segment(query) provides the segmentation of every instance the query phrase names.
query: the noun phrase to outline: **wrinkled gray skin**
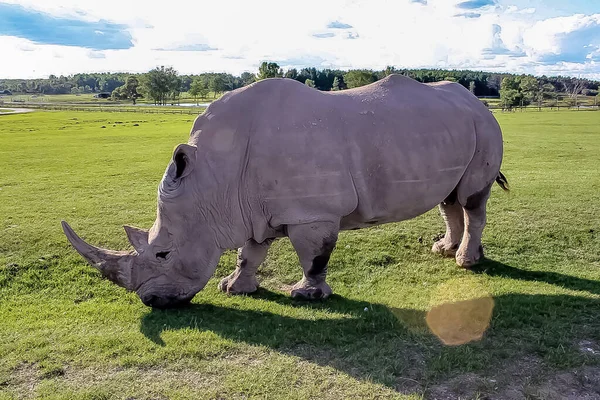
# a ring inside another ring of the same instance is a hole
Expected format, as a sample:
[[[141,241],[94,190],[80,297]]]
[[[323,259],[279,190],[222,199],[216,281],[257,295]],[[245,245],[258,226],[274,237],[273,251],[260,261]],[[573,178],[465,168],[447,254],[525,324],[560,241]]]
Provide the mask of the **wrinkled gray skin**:
[[[446,224],[446,235],[432,247],[434,252],[455,257],[459,266],[470,267],[482,257],[481,237],[485,222],[485,209],[491,186],[499,174],[503,151],[502,135],[496,120],[483,104],[461,85],[449,82],[422,84],[400,75],[393,75],[362,88],[336,92],[320,92],[289,79],[268,79],[231,92],[212,104],[194,123],[188,144],[178,146],[159,186],[157,219],[149,231],[125,226],[129,240],[136,251],[117,252],[96,248],[85,243],[63,222],[65,234],[76,249],[106,277],[119,285],[136,292],[146,305],[162,308],[186,303],[206,285],[225,249],[239,248],[237,269],[219,283],[220,289],[229,293],[249,293],[257,290],[256,270],[266,257],[268,248],[275,238],[288,236],[297,253],[305,276],[291,289],[292,296],[311,299],[328,297],[332,291],[325,281],[329,256],[333,250],[340,230],[354,229],[413,218],[439,205]]]

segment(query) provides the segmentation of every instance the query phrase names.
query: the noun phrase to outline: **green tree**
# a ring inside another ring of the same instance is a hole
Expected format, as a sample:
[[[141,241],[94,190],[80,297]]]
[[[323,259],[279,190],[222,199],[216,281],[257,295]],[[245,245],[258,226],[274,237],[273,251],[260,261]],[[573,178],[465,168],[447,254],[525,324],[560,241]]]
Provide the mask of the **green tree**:
[[[368,70],[351,70],[344,75],[343,78],[348,88],[354,88],[364,86],[372,83],[376,81],[376,78],[372,71]]]
[[[308,79],[305,81],[305,85],[312,88],[315,88],[315,82],[310,79]]]
[[[226,83],[222,75],[221,74],[217,74],[213,76],[209,82],[209,88],[213,93],[213,98],[216,98],[217,94],[223,93],[226,89]]]
[[[179,77],[175,71],[175,74],[170,74],[168,75],[168,79],[169,95],[173,104],[176,102],[178,102],[181,91],[182,85],[182,80],[180,76]]]
[[[555,89],[553,85],[549,83],[543,84],[542,85],[540,81],[539,89],[537,97],[538,103],[538,107],[542,108],[543,100],[552,100],[555,106],[558,100],[558,94]]]
[[[271,78],[283,77],[283,71],[277,63],[271,62],[264,62],[260,65],[256,80],[261,80]]]
[[[111,96],[113,100],[123,100],[127,99],[127,97],[125,93],[124,85],[122,86],[120,86],[113,90]]]
[[[313,80],[317,89],[325,91],[331,90],[335,77],[341,72],[329,69],[325,69],[320,71],[317,71],[316,75],[316,79],[309,78]]]
[[[384,71],[384,76],[388,76],[392,74],[394,74],[398,72],[396,68],[393,66],[386,66],[386,69]]]
[[[249,72],[245,72],[241,74],[240,78],[243,86],[245,86],[255,82],[256,78],[257,77],[253,74]]]
[[[475,91],[476,87],[475,81],[470,81],[469,86],[469,91],[473,94],[475,95]]]
[[[173,98],[180,93],[181,82],[175,70],[171,67],[166,68],[162,66],[153,69],[144,75],[143,82],[143,87],[144,91],[154,102],[156,104],[166,105],[169,94]]]
[[[190,86],[189,94],[193,96],[196,102],[198,97],[203,98],[207,96],[209,91],[207,82],[204,78],[196,77],[192,82]]]
[[[180,75],[181,81],[181,91],[183,92],[187,92],[189,91],[191,87],[191,83],[193,82],[193,76],[186,75],[182,75],[181,77]]]
[[[500,96],[501,104],[503,109],[511,109],[515,106],[517,106],[521,103],[522,97],[521,93],[519,91],[519,82],[518,78],[512,77],[505,77],[502,81],[500,91]]]
[[[526,105],[537,101],[540,89],[538,81],[535,77],[531,76],[521,76],[519,80],[519,90],[522,96],[522,104]]]
[[[124,85],[124,79],[122,79],[122,75],[120,76],[116,74],[104,74],[99,81],[100,91],[105,92],[111,92],[118,87]]]
[[[140,86],[138,78],[134,75],[131,75],[126,78],[125,84],[116,89],[121,89],[121,97],[131,100],[135,106],[137,98],[141,97],[138,91],[139,86]]]
[[[331,90],[333,91],[337,91],[341,90],[340,87],[340,80],[338,76],[337,75],[334,79]]]
[[[345,82],[344,81],[344,77],[342,76],[335,76],[332,86],[331,90],[333,91],[337,91],[346,89],[347,87]]]
[[[297,79],[298,75],[298,72],[296,68],[292,68],[287,71],[286,72],[284,76],[285,76],[285,78],[293,79]]]
[[[310,79],[316,82],[317,80],[317,73],[318,75],[316,68],[312,67],[314,68],[304,68],[299,72],[297,78],[295,79],[303,83],[307,80],[305,79]]]

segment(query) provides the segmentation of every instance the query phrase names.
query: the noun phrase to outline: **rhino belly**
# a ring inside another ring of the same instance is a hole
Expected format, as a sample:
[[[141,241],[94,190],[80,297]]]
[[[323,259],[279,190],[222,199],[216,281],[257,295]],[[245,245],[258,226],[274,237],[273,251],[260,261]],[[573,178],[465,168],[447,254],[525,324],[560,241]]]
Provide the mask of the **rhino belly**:
[[[390,181],[383,183],[387,188],[383,191],[379,188],[375,190],[357,187],[359,201],[356,209],[350,214],[342,218],[341,229],[345,230],[361,228],[391,222],[397,222],[414,218],[432,209],[444,200],[457,185],[462,175],[464,168],[449,171],[445,174],[418,180],[402,180]]]
[[[443,135],[447,140],[435,140],[435,135],[420,134],[412,137],[410,141],[395,140],[383,141],[386,145],[379,145],[371,139],[370,143],[361,143],[361,147],[351,152],[353,161],[352,178],[358,200],[357,208],[342,220],[342,229],[351,229],[389,222],[395,222],[410,219],[429,211],[444,200],[458,184],[473,156],[475,149],[475,140],[468,140],[474,136],[473,132],[457,132],[452,138],[447,133]]]

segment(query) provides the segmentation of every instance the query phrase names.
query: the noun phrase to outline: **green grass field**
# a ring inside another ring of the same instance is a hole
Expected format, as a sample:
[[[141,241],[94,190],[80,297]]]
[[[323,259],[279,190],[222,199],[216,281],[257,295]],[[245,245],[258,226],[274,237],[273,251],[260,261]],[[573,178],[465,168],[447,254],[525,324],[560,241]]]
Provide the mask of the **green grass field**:
[[[116,249],[128,249],[123,223],[149,228],[155,217],[156,189],[175,146],[187,140],[194,116],[86,112],[38,112],[0,117],[0,399],[27,398],[71,399],[348,398],[514,399],[597,398],[600,394],[600,177],[598,173],[600,148],[600,112],[554,112],[496,113],[505,134],[504,170],[513,190],[508,194],[495,187],[488,207],[488,225],[483,237],[487,261],[474,271],[460,270],[452,261],[429,253],[434,237],[444,230],[436,209],[411,221],[342,233],[330,264],[328,280],[336,295],[323,303],[292,301],[283,289],[302,275],[288,240],[276,241],[259,274],[262,287],[256,295],[235,298],[216,291],[217,281],[234,269],[235,253],[225,254],[214,277],[188,308],[166,311],[150,310],[134,295],[105,280],[74,251],[62,233],[59,220],[65,219],[90,243]],[[481,309],[494,304],[491,321],[481,340],[454,346],[444,345],[424,321],[452,321],[445,329],[455,333],[481,316]]]

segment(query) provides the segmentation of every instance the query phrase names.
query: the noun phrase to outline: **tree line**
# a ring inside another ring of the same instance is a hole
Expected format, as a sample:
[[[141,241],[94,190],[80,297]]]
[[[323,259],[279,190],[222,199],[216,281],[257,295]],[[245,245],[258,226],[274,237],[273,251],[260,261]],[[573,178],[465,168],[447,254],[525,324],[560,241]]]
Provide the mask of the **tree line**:
[[[242,87],[259,80],[268,78],[283,77],[296,80],[322,91],[341,90],[357,87],[372,83],[393,73],[401,74],[425,83],[446,80],[458,82],[478,97],[500,97],[502,106],[508,108],[521,105],[536,104],[563,96],[571,98],[581,95],[597,95],[600,82],[591,80],[564,76],[549,77],[545,76],[520,75],[467,70],[423,69],[400,69],[390,66],[382,70],[365,69],[344,71],[336,69],[292,68],[285,71],[275,62],[262,62],[256,74],[245,72],[238,76],[226,73],[207,73],[188,75],[180,75],[173,68],[161,66],[143,74],[113,73],[103,73],[77,74],[69,76],[58,76],[51,75],[46,79],[0,79],[0,92],[8,90],[14,93],[39,94],[57,94],[110,93],[114,99],[128,99],[134,102],[142,96],[158,104],[175,103],[185,91],[195,99],[206,98],[211,92],[214,98],[224,92]]]
[[[579,96],[596,96],[600,97],[598,90],[598,82],[588,80],[569,77],[536,77],[525,75],[520,76],[507,76],[502,79],[500,90],[500,104],[503,109],[511,109],[514,107],[531,105],[532,104],[541,107],[544,102],[554,105],[558,105],[559,99],[564,98],[567,104],[572,106],[577,105]]]

